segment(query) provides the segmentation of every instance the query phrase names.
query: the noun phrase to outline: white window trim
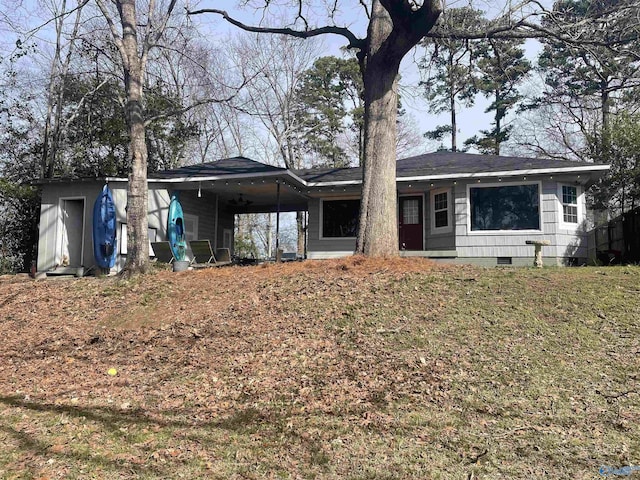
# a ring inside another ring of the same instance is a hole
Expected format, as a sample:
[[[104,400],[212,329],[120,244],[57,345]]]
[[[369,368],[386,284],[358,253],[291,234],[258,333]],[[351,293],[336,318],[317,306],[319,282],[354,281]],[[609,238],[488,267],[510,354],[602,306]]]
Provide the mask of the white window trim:
[[[55,263],[62,264],[62,251],[64,222],[63,209],[63,202],[67,200],[82,200],[83,202],[82,227],[81,246],[81,258],[82,266],[84,263],[85,240],[86,226],[86,219],[87,203],[86,196],[70,196],[68,197],[59,197],[58,204],[56,238]]]
[[[183,215],[186,225],[186,220],[193,222],[194,229],[193,233],[194,235],[192,239],[190,240],[198,240],[199,238],[199,217],[196,215],[183,213]],[[187,233],[187,232],[185,227],[185,238]]]
[[[583,223],[585,218],[583,206],[584,204],[584,193],[582,187],[578,185],[567,183],[558,183],[557,192],[558,203],[559,225],[559,229],[577,231]],[[563,195],[562,187],[564,186],[576,187],[577,217],[577,223],[564,222]]]
[[[522,182],[510,182],[488,183],[483,183],[467,184],[466,189],[466,200],[467,218],[466,222],[467,228],[467,235],[506,235],[539,234],[543,233],[543,202],[542,181],[524,181]],[[520,186],[522,185],[538,185],[539,199],[539,229],[515,230],[471,230],[471,224],[470,188],[485,188],[505,186]]]
[[[119,238],[117,235],[117,240],[119,244],[119,250],[121,255],[127,255],[128,240],[127,235],[127,224],[121,222],[119,232]],[[157,228],[148,227],[149,253],[149,257],[156,257],[151,244],[152,243],[157,241]]]
[[[361,197],[355,196],[340,196],[340,197],[320,199],[319,206],[319,239],[322,240],[334,241],[351,240],[356,240],[358,237],[325,237],[323,230],[323,203],[326,201],[354,200],[362,201]]]
[[[452,199],[451,190],[450,188],[439,188],[430,190],[430,231],[431,235],[436,235],[449,233],[453,231]],[[435,203],[434,199],[435,195],[441,194],[446,192],[447,200],[447,226],[441,227],[435,227]]]

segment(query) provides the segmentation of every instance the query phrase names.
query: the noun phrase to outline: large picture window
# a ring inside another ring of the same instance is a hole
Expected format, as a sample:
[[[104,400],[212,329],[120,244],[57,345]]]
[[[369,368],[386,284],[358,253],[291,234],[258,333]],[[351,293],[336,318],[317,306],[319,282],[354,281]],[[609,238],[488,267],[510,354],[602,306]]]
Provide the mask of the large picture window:
[[[469,191],[471,215],[471,231],[540,230],[540,207],[539,184],[526,184],[524,185],[507,185],[484,187],[470,187]]]
[[[360,206],[360,200],[356,199],[347,199],[343,200],[322,200],[322,237],[327,238],[349,238],[357,236],[358,217]]]

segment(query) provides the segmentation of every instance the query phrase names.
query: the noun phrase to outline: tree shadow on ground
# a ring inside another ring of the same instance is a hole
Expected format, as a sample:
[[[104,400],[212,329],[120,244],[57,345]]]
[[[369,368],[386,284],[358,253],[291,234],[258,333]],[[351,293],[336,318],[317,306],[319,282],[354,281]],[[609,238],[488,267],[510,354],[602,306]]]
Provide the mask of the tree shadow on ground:
[[[137,408],[124,410],[116,407],[103,406],[87,407],[44,402],[15,396],[0,396],[0,403],[10,407],[46,414],[61,415],[99,424],[104,431],[125,436],[120,430],[132,425],[166,430],[158,434],[159,442],[163,442],[162,435],[181,429],[180,438],[206,445],[217,439],[216,430],[223,430],[248,439],[259,432],[271,440],[275,447],[287,452],[288,446],[298,445],[307,460],[298,459],[312,468],[325,467],[329,462],[323,450],[321,440],[304,435],[286,426],[290,416],[281,410],[266,408],[259,409],[249,405],[241,405],[235,410],[214,420],[198,420],[191,409],[159,410],[148,410]],[[165,465],[134,463],[94,452],[82,453],[68,449],[53,452],[51,442],[45,439],[39,439],[37,433],[28,432],[2,422],[0,429],[14,439],[21,454],[28,457],[54,458],[64,462],[89,465],[128,476],[156,476],[160,478],[171,478],[176,465]],[[261,466],[271,469],[282,470],[278,459],[260,458]],[[148,463],[153,462],[152,455],[156,445],[135,446],[144,452],[142,456]]]

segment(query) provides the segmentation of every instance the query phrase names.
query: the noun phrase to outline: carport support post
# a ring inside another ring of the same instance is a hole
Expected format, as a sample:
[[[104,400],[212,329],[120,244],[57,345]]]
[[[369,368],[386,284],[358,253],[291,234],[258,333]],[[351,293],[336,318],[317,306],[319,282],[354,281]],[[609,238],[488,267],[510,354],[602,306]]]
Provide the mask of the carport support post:
[[[277,188],[277,195],[276,202],[277,200],[276,221],[276,262],[279,262],[281,260],[281,256],[279,246],[279,237],[280,215],[280,190],[281,186],[279,180],[276,180]]]

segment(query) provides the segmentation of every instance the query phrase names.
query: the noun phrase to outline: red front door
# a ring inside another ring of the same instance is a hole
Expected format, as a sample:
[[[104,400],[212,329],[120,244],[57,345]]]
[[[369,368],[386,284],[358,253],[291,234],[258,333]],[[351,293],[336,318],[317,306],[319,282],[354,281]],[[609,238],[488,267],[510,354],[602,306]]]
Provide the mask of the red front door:
[[[423,250],[423,196],[400,197],[399,202],[399,248],[402,250]]]

